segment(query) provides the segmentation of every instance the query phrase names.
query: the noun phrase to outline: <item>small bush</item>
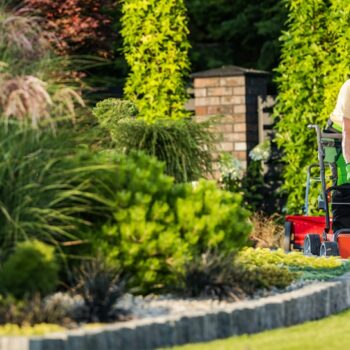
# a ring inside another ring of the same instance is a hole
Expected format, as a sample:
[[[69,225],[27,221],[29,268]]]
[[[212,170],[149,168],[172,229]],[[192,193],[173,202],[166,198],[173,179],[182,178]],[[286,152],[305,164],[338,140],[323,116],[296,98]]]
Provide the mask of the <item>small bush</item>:
[[[180,275],[179,281],[181,282],[180,290],[184,295],[192,297],[205,297],[218,298],[219,300],[226,299],[238,300],[244,297],[244,292],[237,281],[237,271],[233,263],[233,256],[230,254],[224,255],[216,253],[208,252],[186,264],[184,274]]]
[[[138,112],[135,104],[127,100],[118,99],[114,98],[110,98],[102,101],[96,104],[96,106],[93,110],[94,115],[98,120],[102,128],[106,129],[114,137],[116,132],[118,122],[123,119],[132,117],[136,116]]]
[[[262,288],[267,288],[272,286],[279,287],[284,287],[288,285],[295,279],[311,280],[315,279],[320,280],[327,280],[343,274],[349,271],[350,267],[349,262],[343,262],[336,257],[313,257],[305,256],[299,252],[284,253],[281,249],[271,251],[270,249],[260,248],[255,249],[251,248],[245,248],[238,255],[236,261],[239,267],[244,266],[246,270],[245,276],[245,281],[251,289]]]
[[[205,177],[212,173],[213,155],[215,148],[216,136],[210,129],[213,124],[215,119],[204,122],[197,122],[190,119],[178,120],[164,119],[156,121],[150,124],[141,118],[132,118],[138,112],[131,102],[114,99],[107,99],[97,104],[93,112],[102,128],[109,133],[117,149],[128,154],[134,150],[141,150],[147,154],[155,157],[166,164],[165,170],[167,174],[174,177],[177,182],[181,182],[194,181],[201,177]]]
[[[42,295],[46,295],[54,290],[58,283],[58,265],[56,261],[54,248],[38,241],[27,241],[18,244],[14,252],[3,265],[0,272],[1,287],[5,292],[13,295],[18,298],[20,298],[38,293]]]
[[[173,179],[163,174],[161,164],[155,160],[140,154],[136,154],[119,164],[117,183],[120,189],[116,192],[113,221],[103,227],[102,231],[93,236],[93,243],[110,264],[117,266],[130,276],[129,285],[143,293],[162,289],[168,286],[177,285],[176,273],[183,271],[185,263],[211,249],[218,249],[224,254],[234,252],[246,244],[250,228],[248,221],[248,212],[241,206],[242,196],[219,190],[214,182],[202,181],[194,188],[188,184],[173,184]]]
[[[124,284],[120,279],[120,274],[116,273],[114,269],[107,267],[101,260],[95,260],[83,264],[79,270],[75,272],[75,277],[76,283],[75,292],[82,296],[84,303],[84,309],[82,313],[83,319],[78,320],[76,321],[93,322],[108,322],[118,320],[118,314],[114,307],[118,299],[122,296]]]

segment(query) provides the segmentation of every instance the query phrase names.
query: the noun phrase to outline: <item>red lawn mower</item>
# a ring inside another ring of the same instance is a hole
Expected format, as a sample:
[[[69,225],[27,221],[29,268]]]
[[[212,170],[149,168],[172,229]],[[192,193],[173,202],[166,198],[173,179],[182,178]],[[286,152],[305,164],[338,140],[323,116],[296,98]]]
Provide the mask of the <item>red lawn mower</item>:
[[[337,187],[338,174],[337,163],[342,152],[342,134],[334,131],[326,130],[321,131],[320,127],[316,125],[309,125],[310,129],[315,129],[317,137],[318,151],[318,163],[310,165],[308,169],[306,185],[305,204],[303,209],[304,215],[291,215],[286,217],[285,228],[284,247],[287,252],[293,249],[303,250],[305,255],[326,256],[339,256],[343,258],[350,258],[350,184],[344,184]],[[318,199],[318,208],[325,211],[325,216],[309,216],[309,194],[312,181],[316,181],[321,182],[321,192]],[[326,173],[326,169],[330,167],[330,179],[333,184],[327,188]],[[319,177],[312,177],[311,173],[314,168],[319,169]],[[332,219],[329,211],[332,210]]]

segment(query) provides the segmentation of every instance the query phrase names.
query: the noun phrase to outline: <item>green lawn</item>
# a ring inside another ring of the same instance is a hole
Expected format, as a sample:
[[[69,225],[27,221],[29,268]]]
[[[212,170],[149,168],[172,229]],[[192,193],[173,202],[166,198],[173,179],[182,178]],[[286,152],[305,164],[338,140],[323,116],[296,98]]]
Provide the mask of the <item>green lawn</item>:
[[[284,350],[338,350],[350,349],[350,310],[337,315],[318,321],[310,322],[300,325],[287,328],[268,331],[250,336],[246,335],[213,342],[177,347],[172,349],[191,350]]]

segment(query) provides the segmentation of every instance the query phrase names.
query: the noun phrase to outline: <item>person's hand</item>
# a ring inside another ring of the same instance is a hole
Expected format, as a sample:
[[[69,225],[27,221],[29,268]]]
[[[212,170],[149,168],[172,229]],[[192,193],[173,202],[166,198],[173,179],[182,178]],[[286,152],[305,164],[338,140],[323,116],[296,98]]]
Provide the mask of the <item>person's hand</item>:
[[[346,164],[347,179],[347,182],[350,183],[350,163]]]

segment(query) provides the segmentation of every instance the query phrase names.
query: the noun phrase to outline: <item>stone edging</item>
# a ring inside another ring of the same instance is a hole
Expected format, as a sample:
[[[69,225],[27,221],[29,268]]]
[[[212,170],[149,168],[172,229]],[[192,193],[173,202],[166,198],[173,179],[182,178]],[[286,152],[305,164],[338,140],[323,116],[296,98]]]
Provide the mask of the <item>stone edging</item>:
[[[316,283],[294,291],[257,300],[253,300],[234,303],[228,307],[209,312],[193,312],[182,315],[159,317],[113,324],[90,330],[83,329],[52,334],[42,337],[0,337],[0,350],[146,350],[188,343],[208,341],[243,334],[251,334],[274,328],[290,326],[312,320],[317,320],[350,308],[350,274],[347,274],[333,281]]]

